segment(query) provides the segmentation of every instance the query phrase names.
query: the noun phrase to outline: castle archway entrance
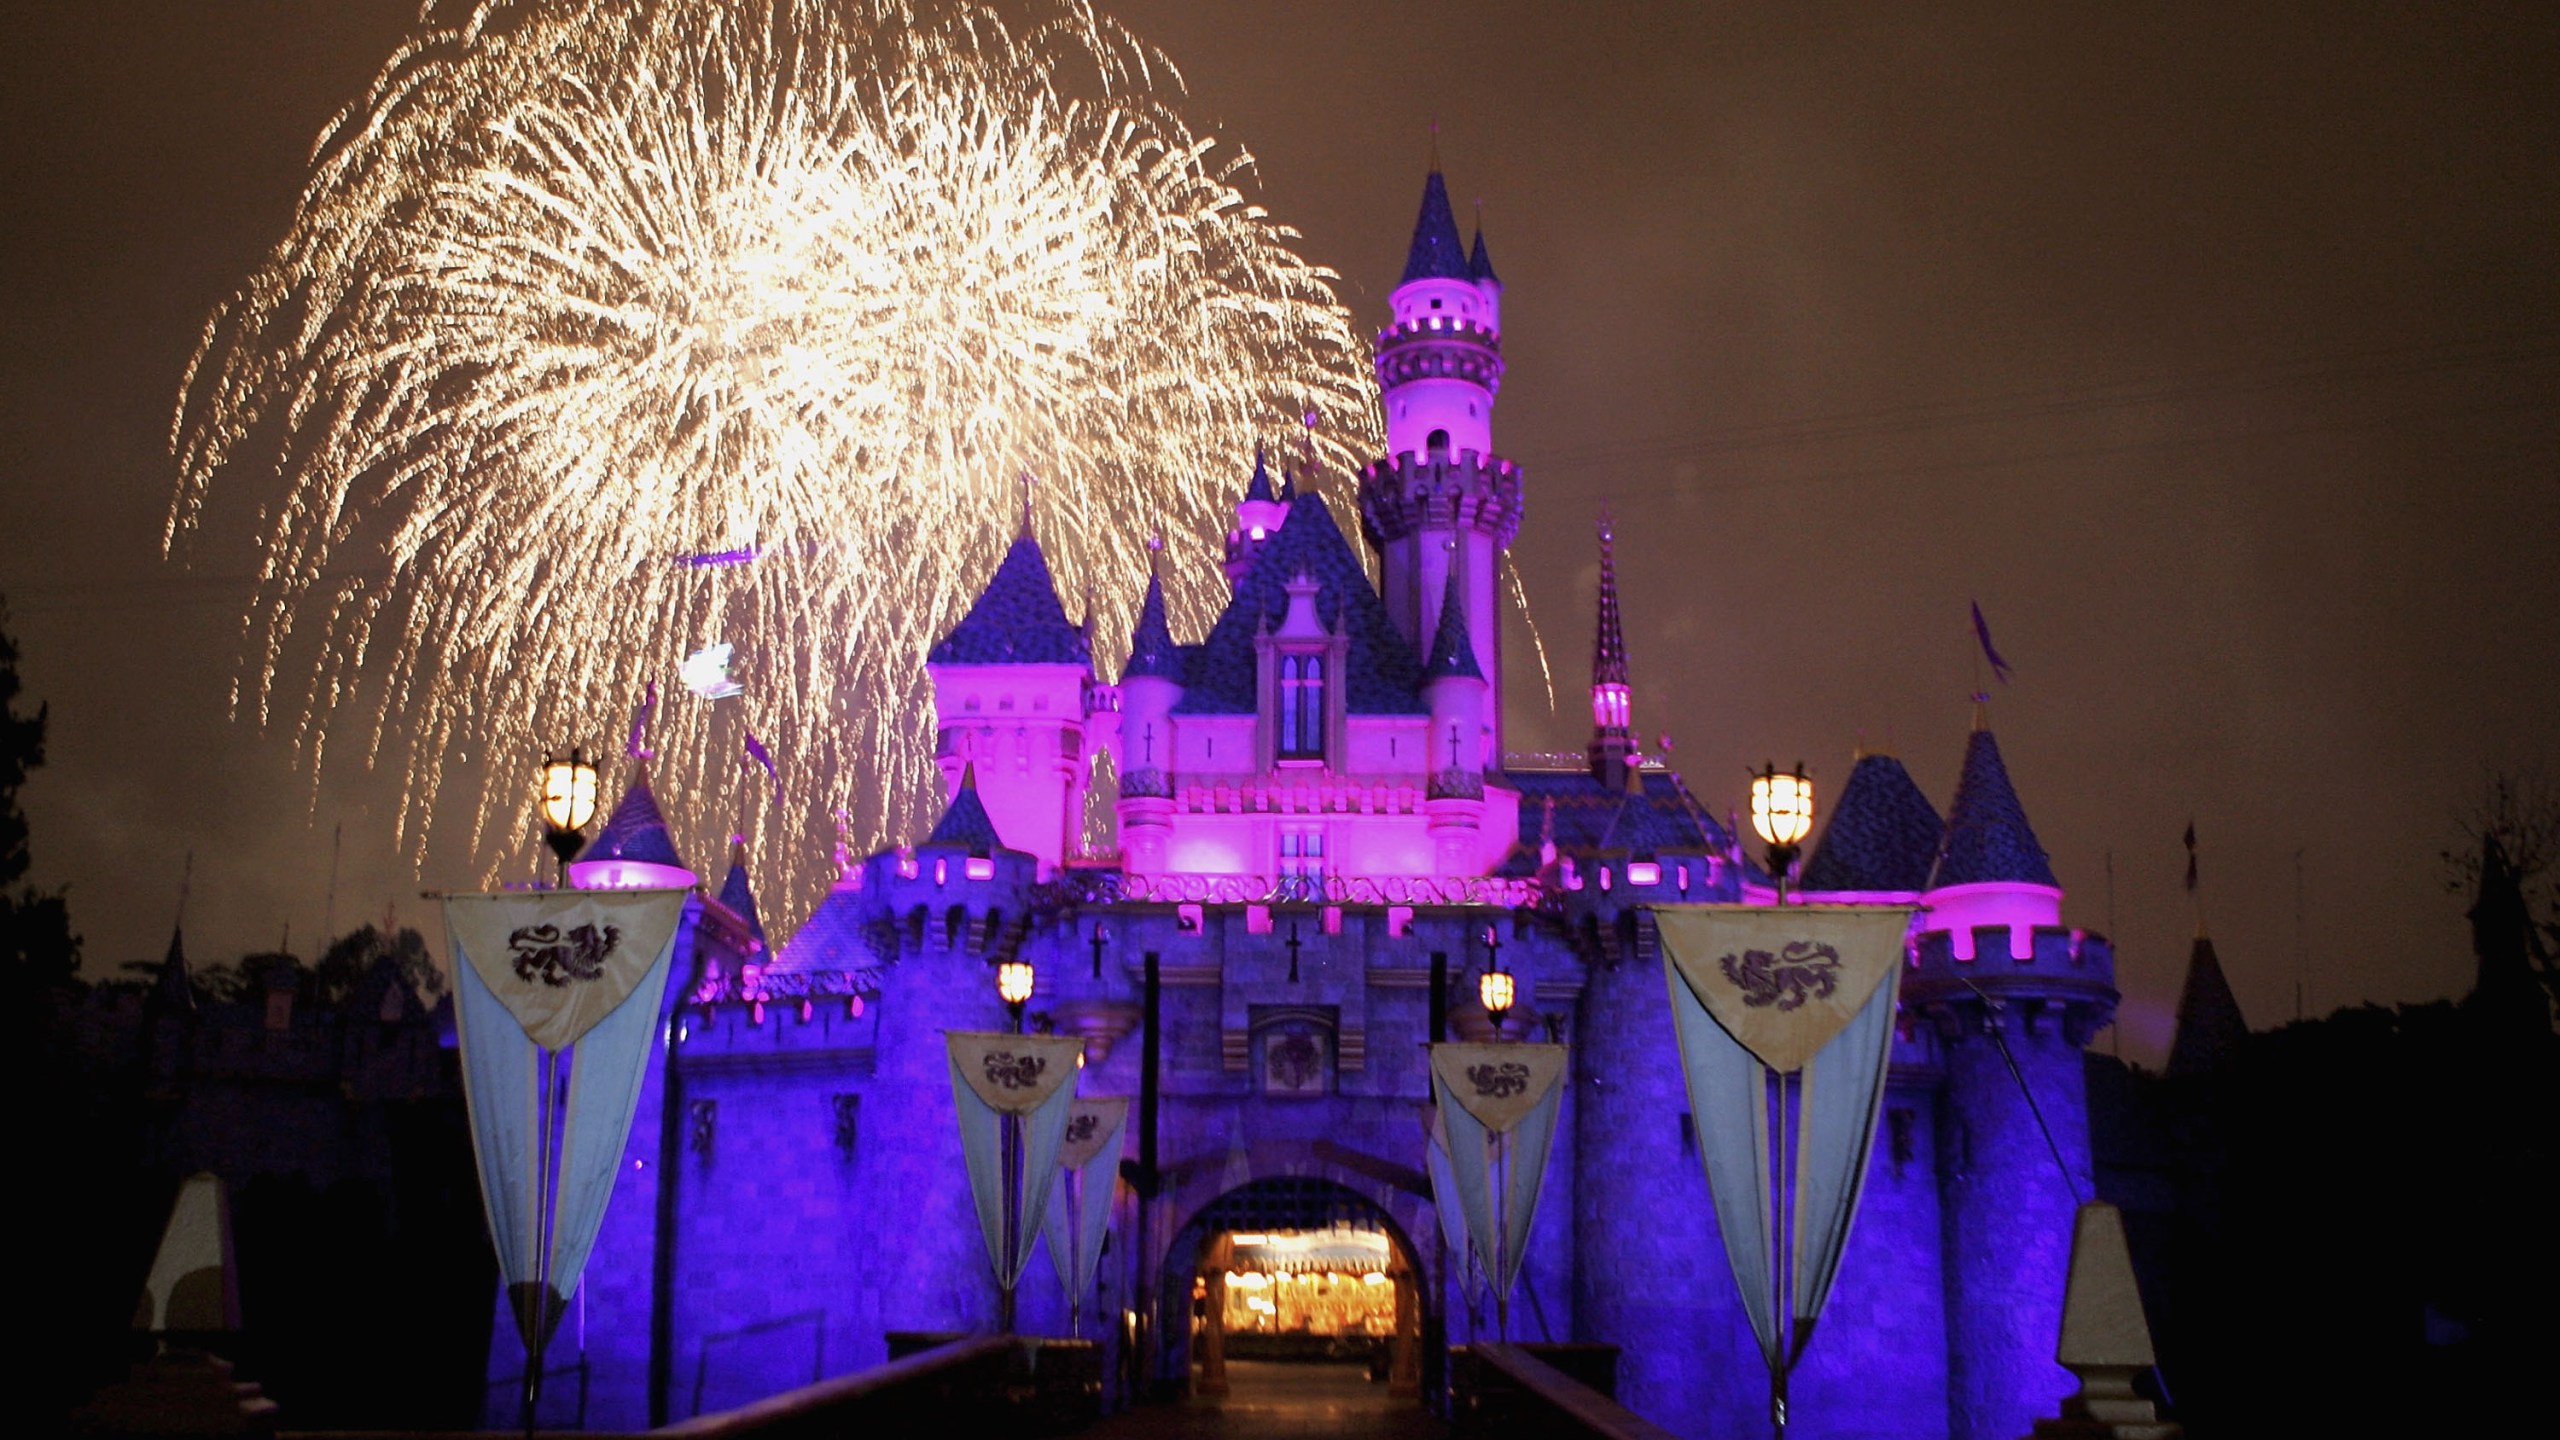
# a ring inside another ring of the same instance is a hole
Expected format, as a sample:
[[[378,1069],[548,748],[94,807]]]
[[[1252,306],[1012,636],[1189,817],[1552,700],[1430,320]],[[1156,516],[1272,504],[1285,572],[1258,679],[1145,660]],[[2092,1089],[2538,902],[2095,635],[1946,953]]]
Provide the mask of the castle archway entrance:
[[[1431,1298],[1412,1240],[1383,1206],[1342,1184],[1316,1177],[1282,1176],[1247,1182],[1198,1210],[1174,1235],[1161,1279],[1159,1323],[1173,1375],[1188,1376],[1191,1392],[1209,1397],[1250,1390],[1259,1398],[1286,1399],[1290,1392],[1340,1394],[1356,1385],[1417,1403],[1421,1392],[1422,1346]]]

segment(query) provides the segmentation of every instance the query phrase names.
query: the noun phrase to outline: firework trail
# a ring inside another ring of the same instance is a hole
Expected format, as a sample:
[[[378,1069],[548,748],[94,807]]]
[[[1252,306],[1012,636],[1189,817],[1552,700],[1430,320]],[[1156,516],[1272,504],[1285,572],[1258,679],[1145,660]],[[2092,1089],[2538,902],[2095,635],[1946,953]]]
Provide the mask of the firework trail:
[[[1089,599],[1106,664],[1131,626],[1151,534],[1170,535],[1174,601],[1195,626],[1224,598],[1215,542],[1253,441],[1306,413],[1333,485],[1378,441],[1366,352],[1322,269],[1236,187],[1248,156],[1215,156],[1159,96],[1181,86],[1163,58],[1081,4],[1057,4],[1017,30],[980,6],[846,0],[491,1],[463,14],[429,1],[418,35],[321,137],[290,232],[209,325],[183,383],[171,439],[181,475],[166,536],[173,549],[202,524],[209,503],[273,467],[238,706],[291,732],[316,784],[325,760],[391,768],[402,777],[401,843],[459,845],[486,874],[530,864],[529,767],[544,748],[609,735],[637,695],[697,647],[730,641],[746,696],[719,707],[671,687],[653,762],[688,856],[703,865],[743,815],[781,910],[803,914],[831,875],[822,843],[843,811],[857,843],[899,837],[936,803],[922,652],[962,614],[1022,522],[1023,492],[1072,614]],[[780,815],[736,757],[748,729],[775,741],[792,809]],[[688,567],[681,557],[754,555],[752,563]]]

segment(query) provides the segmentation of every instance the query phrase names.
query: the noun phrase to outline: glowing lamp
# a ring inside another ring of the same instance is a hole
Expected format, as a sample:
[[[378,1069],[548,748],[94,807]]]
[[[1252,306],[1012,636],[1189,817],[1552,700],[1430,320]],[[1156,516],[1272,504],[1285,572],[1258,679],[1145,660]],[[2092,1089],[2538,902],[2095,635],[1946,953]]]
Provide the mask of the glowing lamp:
[[[1769,866],[1783,893],[1788,871],[1796,857],[1799,846],[1812,829],[1814,804],[1811,785],[1800,760],[1791,772],[1781,772],[1772,764],[1752,778],[1752,827],[1767,847]]]
[[[1032,994],[1035,976],[1034,966],[1031,962],[1017,958],[1003,962],[997,968],[997,991],[1007,1007],[1015,1030],[1021,1031],[1024,1006]]]
[[[1498,1027],[1513,1006],[1516,996],[1516,981],[1514,976],[1505,971],[1489,968],[1479,979],[1479,996],[1484,1008]]]
[[[566,756],[548,758],[540,768],[540,814],[544,824],[546,843],[555,856],[559,883],[565,886],[565,865],[582,849],[584,827],[593,819],[598,797],[598,774],[595,766],[576,747]]]

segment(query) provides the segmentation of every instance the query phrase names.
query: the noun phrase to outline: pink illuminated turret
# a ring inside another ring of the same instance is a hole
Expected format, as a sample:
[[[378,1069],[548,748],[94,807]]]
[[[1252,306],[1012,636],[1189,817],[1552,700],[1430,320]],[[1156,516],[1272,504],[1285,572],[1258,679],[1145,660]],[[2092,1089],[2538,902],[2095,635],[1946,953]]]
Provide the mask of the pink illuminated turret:
[[[1492,449],[1491,418],[1503,371],[1499,315],[1500,291],[1480,233],[1472,256],[1461,239],[1436,163],[1427,181],[1402,279],[1390,295],[1391,320],[1378,334],[1375,360],[1387,433],[1387,455],[1363,467],[1357,488],[1364,532],[1380,558],[1380,595],[1394,624],[1419,656],[1428,654],[1452,572],[1457,576],[1472,649],[1493,696],[1485,706],[1487,754],[1501,754],[1501,569],[1503,552],[1517,535],[1522,513],[1522,472]]]
[[[1638,748],[1631,727],[1631,685],[1614,570],[1612,525],[1605,513],[1599,526],[1600,572],[1592,690],[1593,734],[1586,753],[1593,774],[1611,789],[1624,789]]]

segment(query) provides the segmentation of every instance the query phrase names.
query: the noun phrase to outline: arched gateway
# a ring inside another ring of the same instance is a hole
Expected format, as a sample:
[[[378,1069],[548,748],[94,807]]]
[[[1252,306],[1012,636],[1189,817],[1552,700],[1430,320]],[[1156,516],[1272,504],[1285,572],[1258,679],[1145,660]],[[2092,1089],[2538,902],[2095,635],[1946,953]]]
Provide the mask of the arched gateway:
[[[1424,1334],[1435,1313],[1427,1259],[1388,1209],[1344,1184],[1313,1176],[1280,1176],[1245,1182],[1195,1211],[1170,1238],[1159,1282],[1160,1376],[1187,1376],[1202,1394],[1224,1393],[1229,1358],[1367,1363],[1372,1377],[1400,1394],[1420,1395]]]

